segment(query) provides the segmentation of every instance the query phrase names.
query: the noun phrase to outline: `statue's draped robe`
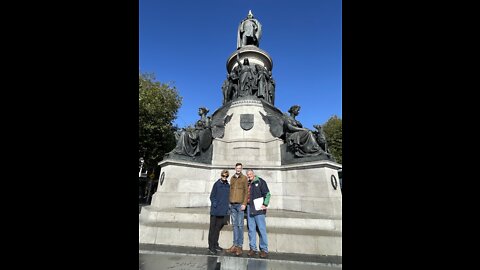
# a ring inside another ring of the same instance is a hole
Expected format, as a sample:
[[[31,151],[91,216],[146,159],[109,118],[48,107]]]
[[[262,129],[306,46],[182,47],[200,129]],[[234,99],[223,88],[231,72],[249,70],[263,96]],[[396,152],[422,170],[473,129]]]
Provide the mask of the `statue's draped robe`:
[[[176,147],[174,150],[174,153],[185,155],[192,157],[200,153],[199,132],[200,130],[196,129],[190,132],[186,131],[181,134]]]
[[[286,140],[287,144],[294,152],[295,156],[300,157],[316,156],[321,154],[324,152],[318,144],[312,132],[308,130],[304,130],[298,131],[291,129],[294,127],[302,128],[301,123],[290,116],[287,116],[285,122]]]

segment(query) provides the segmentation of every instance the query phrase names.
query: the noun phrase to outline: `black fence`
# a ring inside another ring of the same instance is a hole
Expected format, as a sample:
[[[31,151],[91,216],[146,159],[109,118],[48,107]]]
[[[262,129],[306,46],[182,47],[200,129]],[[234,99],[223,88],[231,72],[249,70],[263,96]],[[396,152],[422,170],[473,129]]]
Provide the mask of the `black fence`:
[[[155,193],[158,186],[158,179],[151,179],[147,177],[143,176],[139,178],[139,205],[150,205],[153,194]]]

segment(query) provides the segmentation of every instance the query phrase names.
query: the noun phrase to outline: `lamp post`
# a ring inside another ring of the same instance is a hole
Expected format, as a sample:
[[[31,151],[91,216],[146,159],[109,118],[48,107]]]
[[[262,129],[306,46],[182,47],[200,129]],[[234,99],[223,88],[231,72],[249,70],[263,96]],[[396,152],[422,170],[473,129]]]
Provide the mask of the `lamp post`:
[[[142,173],[141,173],[143,168],[144,162],[144,160],[142,156],[140,159],[140,163],[141,165],[140,166],[139,177],[141,177]]]

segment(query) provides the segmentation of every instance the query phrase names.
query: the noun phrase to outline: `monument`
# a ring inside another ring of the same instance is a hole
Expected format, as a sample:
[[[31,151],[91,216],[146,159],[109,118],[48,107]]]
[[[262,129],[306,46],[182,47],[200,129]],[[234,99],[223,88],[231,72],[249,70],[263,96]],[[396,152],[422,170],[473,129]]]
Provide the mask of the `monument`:
[[[236,50],[227,58],[226,67],[227,75],[219,90],[223,92],[223,105],[208,116],[208,108],[199,108],[200,118],[193,129],[178,131],[177,136],[177,146],[160,162],[161,174],[157,191],[153,196],[151,205],[142,209],[140,217],[140,243],[152,243],[203,247],[207,245],[209,194],[222,169],[232,170],[237,162],[243,163],[245,169],[254,169],[255,173],[267,181],[272,195],[267,216],[267,229],[269,233],[270,251],[277,252],[334,255],[341,256],[342,194],[338,185],[338,171],[341,167],[330,154],[321,126],[315,126],[316,132],[304,128],[298,118],[300,105],[292,105],[287,115],[275,107],[275,81],[273,77],[273,62],[271,56],[259,47],[262,34],[262,26],[250,10],[247,17],[239,23]],[[220,239],[220,245],[231,246],[231,232],[223,230]]]

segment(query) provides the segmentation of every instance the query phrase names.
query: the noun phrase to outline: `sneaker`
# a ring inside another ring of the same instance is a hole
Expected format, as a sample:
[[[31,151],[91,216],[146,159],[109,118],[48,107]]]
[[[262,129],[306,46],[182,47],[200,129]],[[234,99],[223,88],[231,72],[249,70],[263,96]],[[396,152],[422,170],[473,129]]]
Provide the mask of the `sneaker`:
[[[210,254],[212,255],[216,255],[217,253],[217,251],[213,249],[209,249],[211,248],[208,249]]]
[[[257,251],[255,251],[251,249],[250,249],[248,253],[246,254],[249,256],[253,256],[257,255]]]
[[[214,249],[218,252],[220,252],[224,250],[224,249],[219,246],[218,246]]]

